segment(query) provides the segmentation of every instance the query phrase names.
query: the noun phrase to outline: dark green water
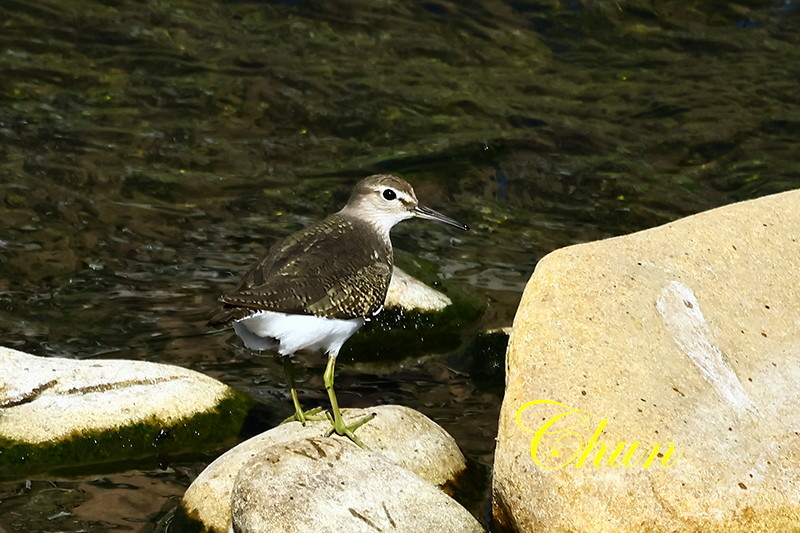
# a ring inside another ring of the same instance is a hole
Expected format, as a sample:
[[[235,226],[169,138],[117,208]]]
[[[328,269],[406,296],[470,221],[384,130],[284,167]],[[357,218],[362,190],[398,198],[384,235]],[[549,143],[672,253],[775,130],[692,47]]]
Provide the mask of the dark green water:
[[[399,173],[414,183],[423,202],[471,225],[465,234],[422,222],[409,222],[394,230],[395,247],[440,264],[441,275],[488,306],[484,317],[463,334],[466,344],[478,328],[509,325],[526,280],[540,257],[556,248],[651,227],[705,209],[800,186],[800,2],[661,1],[401,2],[22,1],[0,0],[0,344],[37,354],[79,358],[130,358],[172,363],[203,371],[263,400],[276,420],[289,413],[278,362],[250,356],[230,334],[209,334],[204,324],[217,297],[273,241],[342,206],[355,180],[376,171]],[[0,483],[0,531],[156,531],[206,460],[157,469],[95,475],[79,480]],[[345,406],[397,402],[422,410],[452,432],[470,459],[490,466],[503,377],[489,371],[483,377],[458,349],[446,354],[417,354],[392,364],[343,364],[337,380]],[[322,403],[322,359],[309,359],[303,402]]]

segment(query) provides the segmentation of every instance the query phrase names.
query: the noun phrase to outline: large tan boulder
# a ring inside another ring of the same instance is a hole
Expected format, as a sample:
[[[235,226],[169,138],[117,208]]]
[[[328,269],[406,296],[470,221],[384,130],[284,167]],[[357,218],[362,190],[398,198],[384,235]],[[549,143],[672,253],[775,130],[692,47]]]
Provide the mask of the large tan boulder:
[[[699,531],[708,532],[797,531],[800,524],[800,192],[794,191],[720,208],[636,234],[562,249],[542,259],[529,282],[516,316],[508,350],[507,389],[501,413],[493,483],[494,519],[511,530],[523,532],[642,531]]]

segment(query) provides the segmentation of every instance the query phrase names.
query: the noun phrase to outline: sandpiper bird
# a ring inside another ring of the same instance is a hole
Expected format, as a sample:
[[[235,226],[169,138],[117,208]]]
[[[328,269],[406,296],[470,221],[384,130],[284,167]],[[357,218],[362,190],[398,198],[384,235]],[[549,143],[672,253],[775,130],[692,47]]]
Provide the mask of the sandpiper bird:
[[[349,426],[343,422],[333,387],[335,360],[342,346],[365,322],[382,310],[393,269],[393,251],[389,232],[397,223],[414,217],[438,221],[466,230],[467,226],[419,204],[412,187],[403,179],[389,175],[373,175],[357,183],[347,204],[338,212],[292,235],[275,245],[251,268],[236,291],[220,298],[225,307],[208,322],[213,326],[233,324],[234,330],[248,348],[254,350],[276,349],[283,358],[295,410],[294,419],[303,422],[321,410],[316,409],[303,413],[291,375],[291,355],[301,350],[324,350],[329,357],[323,377],[331,406],[329,435],[335,432],[364,447],[354,431],[373,417],[366,417]]]

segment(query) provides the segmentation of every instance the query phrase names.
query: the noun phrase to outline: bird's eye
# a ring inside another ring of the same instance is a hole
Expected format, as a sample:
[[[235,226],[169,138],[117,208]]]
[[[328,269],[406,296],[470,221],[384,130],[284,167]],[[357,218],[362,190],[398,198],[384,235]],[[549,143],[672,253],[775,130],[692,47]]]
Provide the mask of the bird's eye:
[[[396,199],[397,195],[395,191],[387,188],[383,191],[382,196],[387,200],[392,200]]]

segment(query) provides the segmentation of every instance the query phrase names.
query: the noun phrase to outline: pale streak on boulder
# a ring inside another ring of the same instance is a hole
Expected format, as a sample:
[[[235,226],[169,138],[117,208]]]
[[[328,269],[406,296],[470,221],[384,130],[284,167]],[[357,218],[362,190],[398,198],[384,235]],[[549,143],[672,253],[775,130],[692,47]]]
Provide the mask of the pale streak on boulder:
[[[706,379],[730,402],[731,406],[740,411],[753,408],[753,404],[731,366],[726,360],[714,341],[712,333],[695,295],[689,287],[677,281],[671,281],[664,288],[656,301],[656,306],[663,319],[664,324],[678,346],[698,368]]]
[[[287,533],[357,533],[369,531],[390,531],[400,533],[434,532],[439,533],[480,533],[484,530],[471,515],[451,498],[415,474],[387,460],[382,454],[367,452],[339,439],[321,438],[307,438],[273,446],[262,451],[239,471],[233,490],[232,520],[236,533],[258,533],[272,531]]]
[[[233,393],[232,389],[216,380],[196,372],[178,367],[147,362],[124,360],[79,360],[35,356],[0,346],[0,437],[17,443],[36,444],[52,444],[60,440],[100,431],[113,431],[142,422],[169,426],[202,412],[213,409]]]
[[[466,461],[452,437],[432,421],[420,413],[407,407],[394,405],[385,405],[367,409],[342,409],[346,423],[352,423],[370,413],[376,413],[376,417],[358,429],[358,435],[367,446],[387,461],[413,473],[434,486],[442,487],[455,480],[466,468]],[[182,512],[191,519],[201,522],[208,531],[223,533],[228,531],[231,523],[231,496],[235,479],[242,466],[268,448],[285,445],[305,439],[322,437],[330,426],[328,421],[307,422],[305,427],[298,422],[283,424],[243,442],[219,457],[202,472],[186,491],[181,503]],[[361,452],[353,443],[340,437],[332,437],[331,440],[339,440]]]
[[[432,288],[395,266],[393,272],[384,305],[388,308],[401,308],[406,311],[437,312],[452,304],[451,300],[444,294]]]
[[[800,192],[794,191],[719,208],[637,234],[560,249],[541,260],[527,286],[514,322],[507,355],[507,388],[501,414],[493,480],[493,510],[496,521],[515,532],[622,531],[635,532],[688,531],[718,532],[785,531],[796,529],[800,519],[800,318]],[[628,469],[622,460],[635,441],[649,452],[659,442],[659,454],[647,469],[632,456]],[[549,430],[574,425],[570,433],[544,435],[534,448],[537,431],[554,416],[574,409]],[[603,419],[597,446],[589,448],[583,467],[575,467]],[[613,469],[607,462],[619,442],[625,443]],[[520,408],[539,399],[562,404],[532,404],[520,413]],[[669,441],[674,444],[674,453],[665,459]],[[600,457],[600,442],[609,446]]]

